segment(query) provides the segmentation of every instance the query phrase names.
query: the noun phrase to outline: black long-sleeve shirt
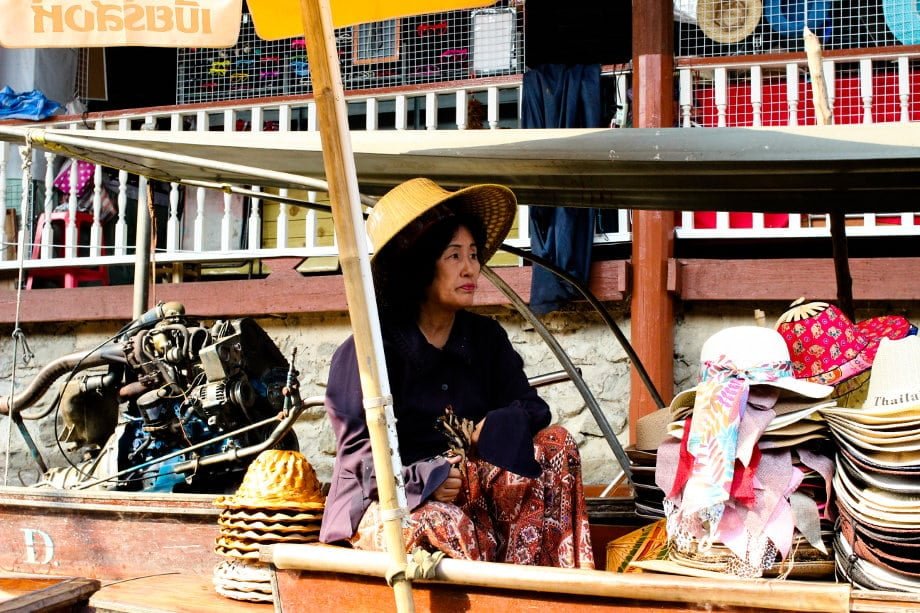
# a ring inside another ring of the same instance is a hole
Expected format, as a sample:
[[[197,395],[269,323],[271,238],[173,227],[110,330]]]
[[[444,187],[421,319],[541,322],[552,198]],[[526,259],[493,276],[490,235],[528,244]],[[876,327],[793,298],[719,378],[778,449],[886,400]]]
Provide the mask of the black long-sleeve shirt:
[[[503,328],[490,318],[459,310],[446,345],[440,350],[429,344],[414,322],[384,325],[384,345],[409,508],[414,509],[424,502],[446,478],[450,467],[440,455],[448,449],[447,439],[434,426],[449,404],[456,414],[476,422],[486,418],[477,446],[478,455],[493,464],[528,477],[537,477],[540,470],[533,456],[533,435],[550,423],[550,409],[528,382],[521,358],[513,348]],[[353,338],[347,339],[332,357],[325,404],[337,441],[336,459],[319,540],[330,543],[351,537],[370,502],[378,499]]]

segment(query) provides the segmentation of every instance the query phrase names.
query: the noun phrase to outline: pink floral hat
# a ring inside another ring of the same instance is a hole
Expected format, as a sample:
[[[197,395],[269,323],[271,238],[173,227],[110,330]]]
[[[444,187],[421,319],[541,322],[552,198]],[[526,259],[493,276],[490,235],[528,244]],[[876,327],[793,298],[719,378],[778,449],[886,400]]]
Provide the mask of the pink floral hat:
[[[825,302],[804,303],[804,298],[800,298],[777,320],[776,329],[782,336],[788,346],[795,377],[828,385],[835,385],[871,369],[881,338],[900,339],[910,334],[911,324],[905,317],[892,315],[876,317],[855,324],[848,319],[838,307]]]

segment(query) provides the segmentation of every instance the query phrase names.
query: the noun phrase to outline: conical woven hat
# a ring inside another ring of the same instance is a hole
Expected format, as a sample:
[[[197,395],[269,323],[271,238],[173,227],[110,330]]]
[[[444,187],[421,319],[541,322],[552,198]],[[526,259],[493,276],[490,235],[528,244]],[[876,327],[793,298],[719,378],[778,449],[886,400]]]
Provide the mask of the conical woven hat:
[[[265,450],[253,461],[235,495],[218,497],[215,501],[215,505],[230,508],[268,509],[322,509],[324,505],[324,497],[314,470],[303,454],[297,451],[275,450]]]
[[[516,211],[516,199],[512,191],[506,187],[494,184],[475,185],[453,192],[444,189],[429,179],[416,178],[407,181],[392,189],[377,202],[367,220],[366,226],[374,251],[374,259],[387,246],[392,243],[398,247],[406,248],[431,225],[450,214],[465,213],[476,217],[481,220],[485,233],[485,243],[482,247],[481,261],[487,263],[510,231]]]
[[[697,19],[700,29],[711,39],[720,43],[735,43],[741,41],[754,32],[762,16],[763,8],[761,0],[699,0],[697,7]]]

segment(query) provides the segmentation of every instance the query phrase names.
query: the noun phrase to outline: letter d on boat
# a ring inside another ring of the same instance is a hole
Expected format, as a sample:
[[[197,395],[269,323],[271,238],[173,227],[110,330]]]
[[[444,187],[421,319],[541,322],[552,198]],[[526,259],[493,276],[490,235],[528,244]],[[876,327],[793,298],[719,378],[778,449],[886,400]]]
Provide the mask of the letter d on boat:
[[[30,564],[46,564],[50,563],[54,556],[54,545],[52,539],[47,533],[37,529],[21,528],[24,534],[26,554],[26,562]],[[40,539],[42,544],[36,549],[36,534]],[[40,560],[37,554],[41,550],[45,555]]]

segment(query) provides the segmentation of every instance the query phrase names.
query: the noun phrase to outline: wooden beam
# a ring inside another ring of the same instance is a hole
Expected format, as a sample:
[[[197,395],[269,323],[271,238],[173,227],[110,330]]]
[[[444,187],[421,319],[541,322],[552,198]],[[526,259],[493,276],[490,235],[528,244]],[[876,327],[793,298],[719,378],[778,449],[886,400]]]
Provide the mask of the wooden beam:
[[[680,278],[679,297],[686,301],[790,301],[803,296],[809,299],[834,301],[837,296],[833,258],[803,259],[718,260],[706,259],[678,259],[674,268]],[[905,301],[920,300],[920,287],[904,280],[917,278],[920,273],[920,258],[851,258],[850,265],[856,301],[900,300]]]
[[[265,279],[189,282],[178,284],[156,284],[151,293],[152,301],[176,301],[184,304],[188,313],[204,318],[277,315],[299,313],[343,312],[347,309],[342,275],[303,275],[295,270],[300,261],[296,258],[265,260],[272,272]],[[47,289],[23,291],[20,321],[24,323],[123,320],[131,319],[132,301],[132,287],[120,286]],[[593,264],[589,281],[591,291],[604,301],[623,301],[628,264],[623,261],[604,261]],[[529,302],[531,267],[526,267],[496,268],[499,275],[515,289],[525,300]],[[12,324],[15,320],[17,291],[0,289],[0,323]],[[507,305],[507,299],[488,283],[482,283],[476,298],[476,306]]]

